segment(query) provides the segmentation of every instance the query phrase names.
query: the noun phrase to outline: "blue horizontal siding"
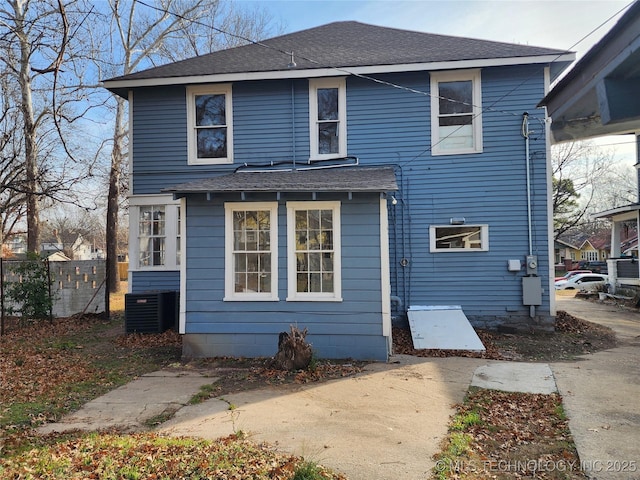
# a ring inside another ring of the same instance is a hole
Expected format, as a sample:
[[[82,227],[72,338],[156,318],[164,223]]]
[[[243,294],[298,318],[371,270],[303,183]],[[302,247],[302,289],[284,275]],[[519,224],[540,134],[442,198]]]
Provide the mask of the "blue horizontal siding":
[[[428,72],[382,75],[378,78],[407,88],[396,88],[361,78],[347,77],[348,154],[357,156],[363,165],[395,165],[399,186],[396,205],[389,204],[389,215],[392,294],[400,296],[405,306],[413,304],[461,304],[469,317],[527,317],[530,309],[522,304],[521,278],[524,272],[507,272],[507,259],[523,259],[528,252],[525,146],[521,133],[522,112],[530,113],[530,157],[533,254],[538,254],[539,273],[543,278],[543,303],[537,311],[549,315],[551,290],[548,275],[547,163],[543,111],[535,108],[544,93],[543,66],[515,66],[482,69],[483,133],[483,152],[479,154],[431,156],[429,77]],[[234,142],[235,164],[220,166],[186,166],[186,112],[184,87],[167,87],[135,90],[134,99],[134,193],[154,193],[171,185],[231,171],[243,162],[261,164],[284,160],[307,161],[309,154],[308,83],[305,79],[291,81],[239,82],[233,85]],[[223,200],[239,201],[239,195],[217,196],[208,202],[197,196],[189,197],[188,228],[187,327],[194,331],[210,329],[207,313],[232,316],[240,329],[252,314],[264,316],[266,322],[282,325],[282,311],[304,317],[317,311],[345,322],[380,324],[378,218],[369,209],[378,199],[347,201],[343,195],[343,302],[314,304],[286,302],[286,237],[284,202],[296,197],[285,193],[280,200],[279,302],[224,302],[224,221]],[[448,224],[451,217],[465,217],[467,224],[489,224],[489,252],[429,253],[429,225]],[[318,198],[334,198],[321,193]]]
[[[225,253],[224,230],[224,198],[219,196],[209,201],[189,198],[187,226],[187,291],[186,332],[192,334],[215,335],[237,335],[246,333],[275,336],[295,324],[302,328],[307,328],[320,344],[327,344],[323,356],[330,355],[334,358],[341,349],[330,345],[324,336],[369,336],[382,338],[374,343],[383,350],[376,353],[376,358],[386,355],[386,344],[382,334],[379,199],[378,194],[354,194],[351,200],[341,201],[342,254],[342,302],[287,302],[287,230],[286,200],[280,200],[278,214],[278,251],[279,301],[255,302],[224,302],[224,263]],[[370,358],[369,347],[353,347],[347,357]]]
[[[131,287],[132,293],[140,293],[152,291],[163,291],[167,290],[172,291],[180,291],[180,275],[178,271],[132,271],[132,285]]]

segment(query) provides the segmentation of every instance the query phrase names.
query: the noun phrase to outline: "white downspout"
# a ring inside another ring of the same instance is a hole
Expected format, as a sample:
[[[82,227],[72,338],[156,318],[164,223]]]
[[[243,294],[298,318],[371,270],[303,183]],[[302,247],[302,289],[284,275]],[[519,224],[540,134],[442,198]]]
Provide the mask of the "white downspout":
[[[528,235],[528,254],[533,255],[532,238],[532,226],[531,203],[531,191],[530,168],[530,156],[529,135],[528,112],[523,112],[522,135],[525,140],[526,173],[526,185],[527,207]]]
[[[522,135],[525,140],[526,173],[526,186],[527,208],[528,245],[528,252],[529,256],[533,255],[532,228],[531,197],[530,161],[530,154],[529,135],[530,135],[528,119],[528,112],[523,112]],[[534,319],[536,309],[534,305],[530,305],[530,317]]]

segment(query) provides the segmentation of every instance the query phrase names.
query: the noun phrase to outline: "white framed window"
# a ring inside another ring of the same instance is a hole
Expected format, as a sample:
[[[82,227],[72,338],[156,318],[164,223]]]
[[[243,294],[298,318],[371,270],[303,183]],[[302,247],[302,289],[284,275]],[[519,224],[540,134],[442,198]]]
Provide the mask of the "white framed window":
[[[179,221],[180,215],[180,201],[175,199],[170,195],[146,195],[130,197],[129,202],[130,206],[129,210],[130,232],[132,236],[129,244],[130,270],[178,270],[180,265],[181,238]]]
[[[482,117],[481,78],[480,69],[449,72],[434,72],[430,73],[431,81],[431,135],[432,155],[440,155],[474,153],[482,153]]]
[[[430,248],[430,252],[434,253],[439,252],[460,252],[489,251],[489,245],[488,224],[478,224],[476,225],[431,225],[429,228]]]
[[[225,301],[278,301],[278,272],[277,247],[278,231],[277,202],[227,202],[225,208]]]
[[[318,160],[343,157],[347,155],[346,98],[346,78],[309,79],[310,142],[310,158]]]
[[[233,136],[232,103],[232,84],[219,84],[217,85],[203,85],[187,87],[188,163],[193,165],[208,164],[224,164],[233,163]]]
[[[287,202],[288,279],[288,301],[342,301],[341,292],[341,241],[340,202],[336,201],[314,202]]]

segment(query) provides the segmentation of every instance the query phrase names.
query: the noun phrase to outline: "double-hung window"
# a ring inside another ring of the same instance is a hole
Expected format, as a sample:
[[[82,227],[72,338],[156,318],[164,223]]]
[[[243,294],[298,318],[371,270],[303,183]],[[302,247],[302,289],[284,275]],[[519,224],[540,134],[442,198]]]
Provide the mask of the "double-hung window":
[[[130,270],[178,270],[180,265],[180,245],[181,241],[180,228],[180,201],[164,195],[150,195],[148,196],[135,196],[130,198],[130,231],[136,237],[130,239]]]
[[[340,224],[340,202],[287,202],[288,273],[288,300],[297,301],[341,301],[341,265]]]
[[[343,157],[347,155],[346,122],[346,80],[342,78],[325,78],[321,79],[309,79],[310,137],[310,159],[326,159]]]
[[[225,203],[225,270],[226,274],[225,285],[225,300],[258,300],[273,301],[278,300],[277,247],[277,202],[258,203],[240,202]]]
[[[482,152],[482,121],[481,78],[479,70],[467,70],[459,72],[431,72],[431,133],[432,155],[438,155],[476,153]]]
[[[218,164],[233,163],[233,134],[232,111],[232,89],[230,84],[194,86],[187,88],[188,142],[188,152],[189,164]]]

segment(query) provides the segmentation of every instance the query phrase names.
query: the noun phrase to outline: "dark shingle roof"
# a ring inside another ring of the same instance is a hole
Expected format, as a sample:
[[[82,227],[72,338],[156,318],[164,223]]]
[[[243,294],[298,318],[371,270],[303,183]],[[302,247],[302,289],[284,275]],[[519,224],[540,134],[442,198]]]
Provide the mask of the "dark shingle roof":
[[[138,80],[243,73],[285,71],[290,70],[287,66],[291,59],[287,52],[293,52],[297,66],[292,70],[301,70],[335,67],[349,67],[391,65],[505,58],[529,57],[566,54],[566,51],[532,46],[426,33],[371,25],[353,21],[333,23],[269,39],[257,44],[251,44],[220,51],[111,79],[107,81]]]
[[[177,185],[163,190],[177,194],[229,192],[379,192],[394,191],[398,189],[394,172],[391,167],[343,167],[322,169],[286,171],[241,171]]]

